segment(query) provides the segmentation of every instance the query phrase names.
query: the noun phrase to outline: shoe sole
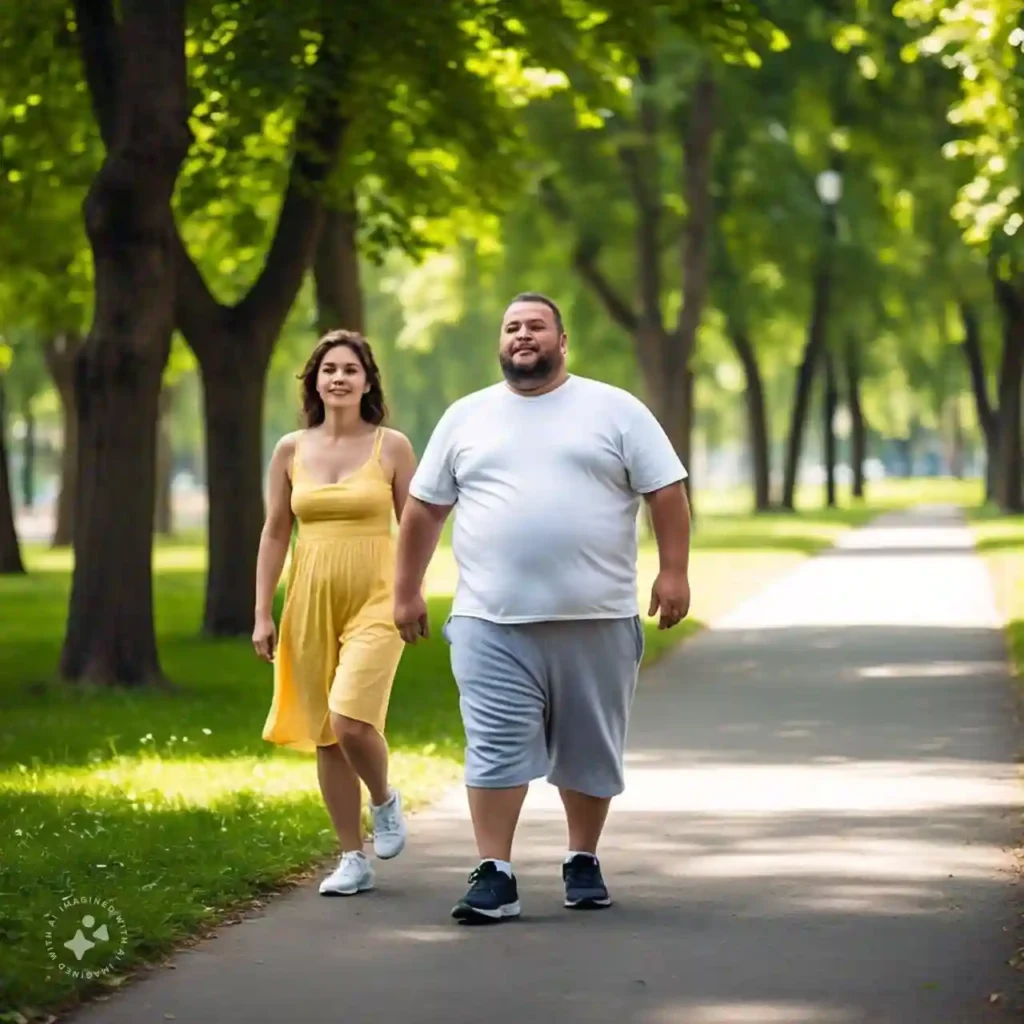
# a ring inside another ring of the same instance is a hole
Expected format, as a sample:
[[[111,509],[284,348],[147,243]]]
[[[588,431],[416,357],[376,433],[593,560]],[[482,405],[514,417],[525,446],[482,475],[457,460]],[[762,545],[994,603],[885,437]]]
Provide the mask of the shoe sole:
[[[488,910],[472,907],[466,904],[458,904],[452,911],[452,917],[456,920],[466,924],[494,924],[506,920],[517,918],[521,915],[521,906],[519,900],[493,910]]]
[[[334,889],[320,890],[320,895],[327,897],[344,897],[356,895],[365,892],[372,891],[375,887],[374,881],[369,883],[361,884],[351,889]]]
[[[564,906],[567,909],[580,910],[592,910],[609,908],[612,902],[610,898],[587,898],[576,900],[565,899]]]
[[[375,843],[374,848],[375,855],[378,859],[385,860],[389,860],[394,858],[403,852],[407,842],[407,835],[402,836],[401,844],[392,852],[383,853],[378,850]]]

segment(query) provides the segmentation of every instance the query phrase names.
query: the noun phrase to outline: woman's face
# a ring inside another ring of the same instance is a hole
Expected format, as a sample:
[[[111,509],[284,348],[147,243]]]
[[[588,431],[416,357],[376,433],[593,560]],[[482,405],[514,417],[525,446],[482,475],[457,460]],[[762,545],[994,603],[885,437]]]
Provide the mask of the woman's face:
[[[322,358],[317,375],[317,390],[326,408],[343,409],[350,406],[359,407],[362,397],[369,389],[365,370],[356,352],[347,345],[339,344],[328,350]]]

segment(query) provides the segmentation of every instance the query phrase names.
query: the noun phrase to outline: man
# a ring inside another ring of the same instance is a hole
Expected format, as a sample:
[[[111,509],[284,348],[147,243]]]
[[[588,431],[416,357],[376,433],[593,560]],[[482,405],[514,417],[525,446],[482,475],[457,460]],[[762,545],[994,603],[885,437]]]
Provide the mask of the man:
[[[429,634],[422,582],[450,509],[456,508],[452,543],[460,579],[445,629],[467,737],[465,779],[480,862],[452,916],[463,922],[497,921],[520,915],[518,888],[511,866],[513,838],[529,783],[540,776],[559,788],[568,824],[569,850],[562,866],[566,908],[596,908],[611,905],[596,852],[612,798],[623,791],[623,750],[644,640],[636,601],[637,516],[641,494],[649,505],[660,558],[660,572],[653,587],[649,615],[660,611],[660,629],[675,626],[688,612],[689,509],[682,483],[687,473],[656,419],[640,401],[623,390],[566,372],[567,339],[558,307],[547,297],[529,292],[515,297],[503,317],[498,355],[505,380],[454,402],[437,424],[414,478],[399,530],[396,559],[395,622],[408,644]]]

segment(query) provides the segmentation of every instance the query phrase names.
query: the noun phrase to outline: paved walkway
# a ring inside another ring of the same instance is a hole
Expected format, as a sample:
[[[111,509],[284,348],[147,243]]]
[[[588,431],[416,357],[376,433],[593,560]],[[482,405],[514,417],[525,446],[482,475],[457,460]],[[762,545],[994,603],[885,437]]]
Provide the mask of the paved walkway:
[[[351,900],[324,900],[308,887],[278,899],[261,916],[227,929],[118,996],[78,1015],[81,1024],[161,1024],[165,1021],[261,1024],[289,1019],[360,1024],[545,1024],[559,1020],[582,1024],[940,1024],[1011,1019],[1008,1003],[989,1003],[994,991],[1013,997],[1018,975],[1005,964],[1015,949],[1014,856],[1021,807],[1015,708],[984,567],[970,550],[970,536],[950,513],[938,510],[880,520],[761,594],[644,676],[635,711],[627,793],[614,807],[602,859],[617,905],[605,913],[574,914],[561,910],[559,866],[566,839],[551,791],[541,784],[532,791],[516,857],[525,917],[497,928],[459,928],[447,916],[472,864],[470,831],[459,792],[413,820],[411,848],[398,861],[380,866],[378,892]]]

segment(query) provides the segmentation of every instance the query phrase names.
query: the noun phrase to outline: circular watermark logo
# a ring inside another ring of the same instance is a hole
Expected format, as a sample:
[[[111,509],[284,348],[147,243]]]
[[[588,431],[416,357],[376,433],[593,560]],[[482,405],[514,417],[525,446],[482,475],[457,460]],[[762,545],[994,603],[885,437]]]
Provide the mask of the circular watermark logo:
[[[90,979],[109,974],[126,953],[127,930],[123,917],[110,901],[88,896],[69,896],[62,901],[58,910],[48,918],[45,942],[48,957],[61,971],[77,979]]]

